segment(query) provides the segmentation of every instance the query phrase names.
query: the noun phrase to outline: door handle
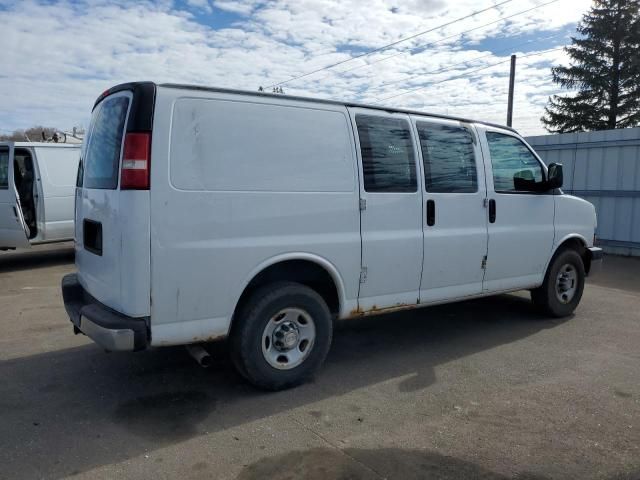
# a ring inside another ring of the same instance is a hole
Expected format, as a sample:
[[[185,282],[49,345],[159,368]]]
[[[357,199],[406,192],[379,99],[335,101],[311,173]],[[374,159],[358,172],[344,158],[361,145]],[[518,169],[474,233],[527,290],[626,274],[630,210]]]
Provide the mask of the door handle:
[[[489,202],[489,222],[491,223],[495,223],[496,217],[496,204],[495,199],[490,199]]]
[[[431,199],[429,200],[428,200],[426,205],[427,209],[426,217],[427,225],[432,227],[435,223],[436,214],[435,213],[435,201]]]

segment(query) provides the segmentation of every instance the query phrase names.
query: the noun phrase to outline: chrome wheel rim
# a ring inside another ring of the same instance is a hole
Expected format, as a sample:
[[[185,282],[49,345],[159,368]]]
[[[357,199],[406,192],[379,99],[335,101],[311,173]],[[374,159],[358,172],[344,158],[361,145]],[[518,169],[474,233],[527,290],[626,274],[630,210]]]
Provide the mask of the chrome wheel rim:
[[[271,318],[265,327],[262,337],[262,352],[265,359],[272,367],[282,370],[289,370],[301,364],[309,355],[313,347],[316,335],[315,325],[312,318],[306,311],[296,308],[286,308],[281,310]]]
[[[578,282],[578,274],[576,268],[570,264],[565,264],[560,269],[556,278],[555,287],[556,296],[559,301],[564,304],[570,303],[574,297],[577,290]]]

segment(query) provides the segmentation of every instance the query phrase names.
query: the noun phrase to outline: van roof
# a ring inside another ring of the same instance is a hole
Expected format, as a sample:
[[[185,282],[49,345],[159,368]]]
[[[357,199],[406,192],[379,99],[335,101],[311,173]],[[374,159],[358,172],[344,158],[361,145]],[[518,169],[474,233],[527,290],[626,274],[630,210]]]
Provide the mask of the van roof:
[[[377,105],[367,104],[363,104],[355,102],[341,101],[309,97],[297,96],[264,92],[202,86],[185,84],[167,83],[157,84],[162,87],[182,89],[246,95],[263,97],[280,98],[285,98],[293,100],[345,106],[379,110],[390,112],[403,113],[428,116],[435,118],[445,119],[459,121],[467,123],[475,123],[505,129],[513,132],[517,132],[514,128],[494,123],[484,121],[474,120],[462,117],[431,113],[418,110],[395,108]]]
[[[515,129],[504,125],[454,116],[426,112],[417,110],[396,108],[352,102],[297,96],[282,94],[215,87],[211,87],[196,85],[169,83],[156,84],[152,82],[141,81],[120,84],[110,88],[104,92],[99,96],[94,104],[94,108],[103,99],[107,96],[118,91],[129,90],[133,90],[137,87],[152,86],[190,90],[194,90],[232,94],[246,95],[260,97],[283,98],[300,101],[320,103],[324,104],[380,110],[388,112],[394,112],[428,116],[434,118],[453,120],[468,123],[473,123],[486,125],[511,131],[517,133]]]

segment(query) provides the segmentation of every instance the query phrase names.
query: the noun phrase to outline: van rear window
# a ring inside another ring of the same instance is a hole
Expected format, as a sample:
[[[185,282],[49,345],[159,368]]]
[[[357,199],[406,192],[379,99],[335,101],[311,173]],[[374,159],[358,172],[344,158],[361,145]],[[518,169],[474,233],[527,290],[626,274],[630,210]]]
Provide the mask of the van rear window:
[[[84,188],[103,189],[115,189],[118,184],[119,163],[125,124],[129,102],[129,97],[121,95],[108,98],[100,103],[94,113],[94,117],[87,142],[87,146],[83,163],[84,174],[83,183]]]

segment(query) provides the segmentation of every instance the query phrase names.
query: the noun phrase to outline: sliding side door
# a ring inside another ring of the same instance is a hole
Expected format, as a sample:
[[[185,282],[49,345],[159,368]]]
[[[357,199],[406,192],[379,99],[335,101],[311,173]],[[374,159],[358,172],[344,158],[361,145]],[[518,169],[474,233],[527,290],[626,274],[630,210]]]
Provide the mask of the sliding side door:
[[[487,251],[487,215],[485,205],[486,192],[484,169],[479,141],[472,126],[456,121],[412,117],[419,141],[424,174],[424,257],[420,296],[420,303],[430,303],[476,295],[482,292],[485,258]]]
[[[384,112],[367,109],[355,108],[350,110],[356,137],[360,174],[362,269],[359,296],[359,307],[361,311],[367,311],[414,304],[418,303],[420,279],[422,267],[422,191],[418,181],[417,152],[408,115]]]

